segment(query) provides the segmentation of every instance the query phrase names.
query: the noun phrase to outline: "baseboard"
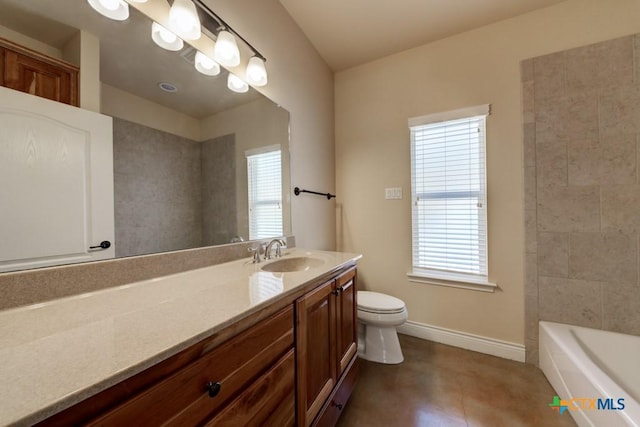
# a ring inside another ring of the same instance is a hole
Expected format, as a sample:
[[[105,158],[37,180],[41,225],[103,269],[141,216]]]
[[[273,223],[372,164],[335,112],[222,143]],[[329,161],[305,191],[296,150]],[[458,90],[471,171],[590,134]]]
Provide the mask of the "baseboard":
[[[424,324],[412,321],[408,321],[397,328],[398,332],[404,334],[411,336],[457,347],[495,356],[525,363],[525,346],[513,343],[444,328]]]

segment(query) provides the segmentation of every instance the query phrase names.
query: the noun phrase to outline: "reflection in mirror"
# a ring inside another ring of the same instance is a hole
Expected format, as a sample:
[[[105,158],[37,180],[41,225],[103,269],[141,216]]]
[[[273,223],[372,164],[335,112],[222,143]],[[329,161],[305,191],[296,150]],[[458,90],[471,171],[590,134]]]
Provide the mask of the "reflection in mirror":
[[[128,256],[223,244],[235,241],[279,236],[290,234],[288,127],[288,113],[253,89],[242,94],[227,90],[227,72],[223,69],[218,76],[207,76],[196,71],[194,64],[196,51],[187,44],[179,51],[171,52],[160,48],[151,39],[152,22],[133,7],[128,20],[119,22],[107,19],[97,13],[83,0],[0,0],[0,37],[40,53],[77,65],[80,69],[80,107],[113,117],[113,167],[115,238],[113,243],[116,257]],[[279,157],[279,163],[267,160]],[[92,241],[99,240],[100,236],[91,236]],[[249,158],[254,166],[248,170]]]

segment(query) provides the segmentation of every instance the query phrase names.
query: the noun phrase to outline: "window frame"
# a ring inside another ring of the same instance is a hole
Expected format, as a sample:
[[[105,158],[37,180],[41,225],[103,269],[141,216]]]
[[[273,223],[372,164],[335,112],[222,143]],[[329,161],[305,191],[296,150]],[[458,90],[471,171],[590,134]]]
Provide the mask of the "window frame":
[[[409,281],[434,285],[453,287],[488,292],[494,292],[498,285],[489,281],[488,226],[487,208],[486,151],[486,124],[487,118],[490,114],[490,104],[485,104],[472,107],[415,117],[408,120],[410,134],[411,154],[411,213],[412,217],[411,226],[411,269],[407,274]],[[480,181],[483,186],[478,192],[469,188],[462,191],[452,191],[432,192],[428,193],[432,199],[443,198],[450,200],[470,195],[475,196],[482,192],[484,196],[481,201],[484,212],[484,224],[480,227],[484,227],[484,262],[485,274],[478,274],[470,272],[460,272],[415,265],[416,223],[416,207],[418,202],[415,185],[416,174],[415,167],[416,160],[414,131],[416,128],[458,121],[465,119],[470,119],[481,118],[482,134],[478,149],[480,150],[479,159],[483,162]],[[454,196],[447,199],[447,195]]]
[[[275,144],[245,151],[245,156],[247,175],[247,203],[248,225],[248,230],[249,240],[277,237],[282,236],[284,231],[284,217],[283,206],[282,183],[282,148],[279,144]],[[280,164],[279,171],[280,175],[279,196],[275,203],[271,203],[271,201],[260,200],[256,202],[252,199],[255,192],[253,188],[252,169],[250,166],[250,158],[254,158],[257,156],[274,153],[278,151]],[[255,205],[266,205],[268,204],[278,204],[280,211],[280,233],[276,235],[261,236],[251,234],[255,232],[254,228]]]

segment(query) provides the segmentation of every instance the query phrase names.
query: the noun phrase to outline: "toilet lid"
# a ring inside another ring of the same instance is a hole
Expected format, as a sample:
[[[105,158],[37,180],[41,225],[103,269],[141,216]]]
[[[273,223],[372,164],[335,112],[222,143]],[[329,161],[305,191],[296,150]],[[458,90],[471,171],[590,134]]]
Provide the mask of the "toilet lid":
[[[401,312],[405,309],[405,305],[403,301],[392,296],[375,292],[367,291],[358,291],[357,296],[357,301],[358,309],[370,312],[381,313],[397,313]]]

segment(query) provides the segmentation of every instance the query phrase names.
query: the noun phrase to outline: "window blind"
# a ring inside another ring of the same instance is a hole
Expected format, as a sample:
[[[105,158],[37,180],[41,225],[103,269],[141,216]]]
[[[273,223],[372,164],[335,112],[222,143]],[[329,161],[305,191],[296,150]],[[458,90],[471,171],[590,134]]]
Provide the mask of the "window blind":
[[[249,236],[251,240],[283,235],[282,193],[281,162],[281,152],[278,145],[278,150],[255,153],[246,153],[247,162],[248,184],[249,228]]]
[[[443,120],[443,114],[436,115],[435,122],[427,116],[410,120],[412,151],[412,243],[414,272],[427,274],[434,273],[443,278],[464,276],[481,281],[487,281],[487,240],[485,162],[485,114],[476,114],[489,111],[486,105],[486,110],[477,106],[468,111],[477,115],[463,118],[465,110],[456,110],[452,120]]]

